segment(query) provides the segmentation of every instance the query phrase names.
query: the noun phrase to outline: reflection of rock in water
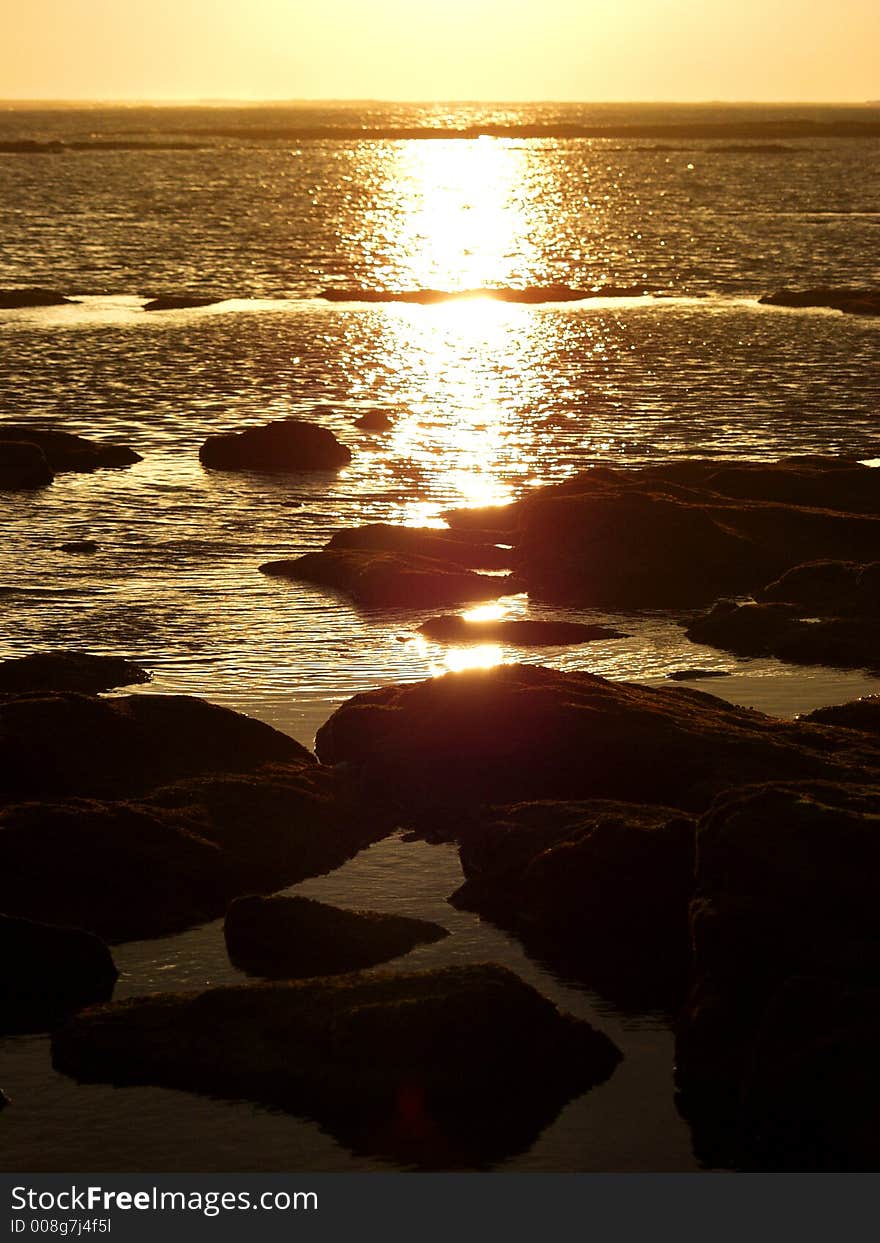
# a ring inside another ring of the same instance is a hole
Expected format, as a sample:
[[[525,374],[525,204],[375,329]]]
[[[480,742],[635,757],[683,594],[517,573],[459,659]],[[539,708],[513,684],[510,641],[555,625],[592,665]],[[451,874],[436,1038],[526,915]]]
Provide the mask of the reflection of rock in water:
[[[277,978],[298,978],[348,972],[376,965],[405,954],[418,945],[437,941],[449,935],[446,929],[428,921],[372,911],[342,909],[300,896],[264,897],[249,895],[232,901],[226,913],[224,931],[228,952],[233,963],[251,974]]]
[[[75,1017],[52,1038],[54,1067],[82,1081],[167,1086],[227,1097],[244,1097],[314,1119],[353,1151],[437,1169],[494,1163],[527,1148],[569,1100],[610,1076],[621,1055],[611,1041],[588,1025],[565,1014],[508,970],[493,964],[401,975],[345,976],[334,979],[217,989],[191,996],[160,995],[88,1010]]]

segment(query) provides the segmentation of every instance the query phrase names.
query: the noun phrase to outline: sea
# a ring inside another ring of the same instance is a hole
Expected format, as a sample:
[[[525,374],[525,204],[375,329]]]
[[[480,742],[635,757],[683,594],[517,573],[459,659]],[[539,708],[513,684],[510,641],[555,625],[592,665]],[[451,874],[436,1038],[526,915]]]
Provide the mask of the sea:
[[[133,657],[154,673],[146,692],[196,694],[260,718],[307,744],[339,703],[367,688],[507,661],[528,661],[663,686],[670,672],[696,667],[730,674],[711,688],[731,701],[785,717],[880,690],[880,680],[863,673],[733,657],[689,643],[674,613],[605,614],[541,606],[518,594],[499,599],[497,615],[621,622],[628,639],[536,651],[495,644],[451,647],[428,641],[415,629],[426,614],[362,610],[326,590],[264,577],[260,563],[321,547],[335,530],[373,521],[441,527],[448,508],[503,503],[596,464],[635,466],[688,457],[771,459],[794,454],[839,454],[880,461],[880,322],[866,317],[760,305],[760,295],[788,287],[880,286],[880,107],[811,105],[340,104],[0,105],[0,289],[48,287],[76,300],[67,305],[0,311],[0,423],[32,422],[132,446],[144,460],[127,470],[62,475],[40,492],[0,494],[0,659],[57,647]],[[411,967],[484,960],[505,963],[562,1006],[605,1030],[625,1053],[611,1080],[568,1105],[531,1146],[493,1169],[560,1171],[699,1170],[705,1163],[675,1105],[671,1022],[665,1014],[629,1012],[527,953],[512,936],[446,902],[462,879],[454,846],[409,840],[399,832],[331,874],[295,888],[333,903],[423,916],[447,925],[453,935],[400,961]],[[398,1168],[367,1152],[351,1152],[312,1122],[260,1107],[159,1089],[82,1086],[52,1071],[45,1035],[0,1040],[0,1086],[13,1103],[0,1114],[0,1167],[12,1170],[360,1170]],[[197,451],[206,436],[292,416],[328,426],[352,451],[351,465],[334,475],[225,474],[202,469]],[[173,937],[115,947],[121,996],[205,987],[243,978],[227,961],[219,922]],[[527,289],[556,285],[594,292],[588,300],[521,305],[475,297],[430,305],[326,300],[324,292]],[[210,307],[149,313],[143,302],[162,293],[216,298]],[[359,431],[354,420],[379,409],[394,421],[388,433]],[[69,540],[96,541],[92,555],[61,552]]]

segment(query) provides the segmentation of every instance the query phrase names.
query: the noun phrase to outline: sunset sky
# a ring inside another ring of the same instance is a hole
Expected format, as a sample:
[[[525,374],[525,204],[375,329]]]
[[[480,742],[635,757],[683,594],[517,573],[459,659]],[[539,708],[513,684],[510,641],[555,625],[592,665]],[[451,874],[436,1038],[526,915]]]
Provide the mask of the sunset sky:
[[[0,99],[321,99],[792,100],[862,101],[880,98],[880,4],[873,0],[647,0],[329,0],[30,0],[26,5],[0,0]]]

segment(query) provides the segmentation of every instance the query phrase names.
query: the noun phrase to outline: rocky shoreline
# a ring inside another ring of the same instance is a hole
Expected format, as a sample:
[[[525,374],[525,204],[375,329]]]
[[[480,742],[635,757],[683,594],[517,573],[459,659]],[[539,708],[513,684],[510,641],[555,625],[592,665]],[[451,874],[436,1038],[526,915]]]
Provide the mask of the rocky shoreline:
[[[314,752],[258,721],[190,696],[104,693],[149,679],[149,671],[127,660],[51,651],[0,665],[0,934],[9,951],[0,1004],[4,1032],[52,1030],[55,1067],[83,1082],[146,1083],[253,1100],[316,1119],[353,1150],[442,1169],[498,1161],[528,1146],[568,1100],[613,1075],[621,1053],[605,1035],[565,1014],[498,965],[417,972],[372,969],[446,933],[444,927],[269,895],[329,870],[398,828],[458,845],[465,882],[450,900],[500,926],[619,1005],[662,1009],[676,1025],[679,1099],[706,1163],[735,1168],[860,1170],[877,1162],[871,1120],[880,1102],[871,1049],[880,1021],[877,853],[880,848],[880,737],[874,700],[842,705],[793,721],[773,718],[678,683],[660,689],[537,665],[507,664],[373,689],[342,703],[318,732]],[[595,469],[501,509],[450,513],[448,530],[372,525],[335,534],[322,551],[262,566],[264,573],[345,591],[362,607],[422,610],[421,628],[456,642],[485,641],[499,623],[423,611],[526,590],[530,597],[592,608],[685,610],[693,639],[729,651],[775,651],[786,658],[875,667],[880,473],[849,459],[803,458],[771,463],[689,461],[638,471]],[[225,917],[229,956],[272,983],[113,1002],[113,945]],[[348,450],[289,422],[225,438],[202,456],[209,469],[330,469],[298,458],[318,446],[341,466]],[[3,442],[36,447],[51,473],[129,463],[43,432]],[[626,637],[605,626],[535,631],[521,625],[514,642],[564,644]]]

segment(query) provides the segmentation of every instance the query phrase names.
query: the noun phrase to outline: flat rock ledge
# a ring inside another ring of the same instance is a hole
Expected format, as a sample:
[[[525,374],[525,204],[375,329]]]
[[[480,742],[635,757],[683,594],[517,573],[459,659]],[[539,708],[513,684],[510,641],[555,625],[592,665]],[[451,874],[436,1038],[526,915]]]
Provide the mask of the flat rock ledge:
[[[418,945],[432,943],[447,937],[448,931],[440,925],[423,920],[372,911],[341,909],[299,896],[260,897],[251,895],[236,899],[227,910],[224,926],[225,941],[232,962],[250,974],[273,978],[300,978],[350,972],[377,965],[407,953]]]
[[[838,310],[845,313],[868,316],[880,315],[880,289],[859,287],[837,288],[822,287],[803,290],[786,289],[762,296],[758,301],[764,305],[793,308],[825,308]]]
[[[85,1082],[158,1085],[263,1103],[314,1119],[352,1150],[432,1168],[493,1162],[525,1149],[568,1101],[609,1076],[622,1056],[610,1040],[587,1024],[565,1014],[508,970],[494,965],[474,965],[411,974],[359,976],[216,989],[196,995],[158,995],[82,1011],[53,1035],[52,1052],[54,1068]]]
[[[850,459],[812,456],[765,462],[691,460],[638,469],[593,468],[554,486],[529,491],[525,497],[509,506],[451,511],[445,516],[453,530],[494,530],[497,538],[514,545],[514,570],[531,596],[562,604],[613,609],[685,608],[709,605],[720,596],[750,595],[797,564],[827,557],[871,562],[880,546],[880,471]]]
[[[30,445],[41,452],[50,471],[54,473],[69,472],[87,473],[98,469],[127,467],[142,461],[141,456],[128,447],[94,440],[57,429],[20,424],[0,423],[0,463],[4,451],[9,452],[9,442]]]
[[[145,668],[129,660],[74,651],[54,650],[29,655],[0,662],[0,693],[17,693],[50,691],[95,694],[111,689],[150,682],[151,675]]]
[[[449,565],[446,561],[414,554],[362,549],[347,550],[329,547],[297,558],[268,562],[258,568],[267,575],[328,588],[348,596],[359,606],[372,609],[405,609],[441,607],[467,602],[491,600],[516,589],[508,576],[483,574],[472,570]]]
[[[659,688],[611,681],[583,672],[564,672],[539,666],[506,663],[495,668],[469,670],[413,683],[387,686],[357,695],[341,706],[317,733],[316,751],[325,764],[343,763],[360,772],[366,789],[376,798],[393,801],[399,814],[453,836],[465,810],[470,814],[478,807],[541,799],[562,800],[604,798],[701,812],[728,787],[775,779],[817,779],[861,782],[868,773],[880,778],[880,748],[870,734],[800,722],[790,722],[731,705],[702,691],[677,685]]]
[[[625,633],[606,626],[565,621],[522,619],[474,620],[462,616],[445,615],[426,620],[419,627],[419,632],[431,639],[448,643],[466,644],[471,643],[505,643],[521,647],[574,645],[593,642],[615,640],[629,637]]]
[[[290,418],[275,421],[262,426],[208,437],[199,450],[200,461],[207,468],[226,471],[247,471],[281,473],[336,471],[350,463],[351,453],[347,446],[341,444],[329,429],[301,420]]]

